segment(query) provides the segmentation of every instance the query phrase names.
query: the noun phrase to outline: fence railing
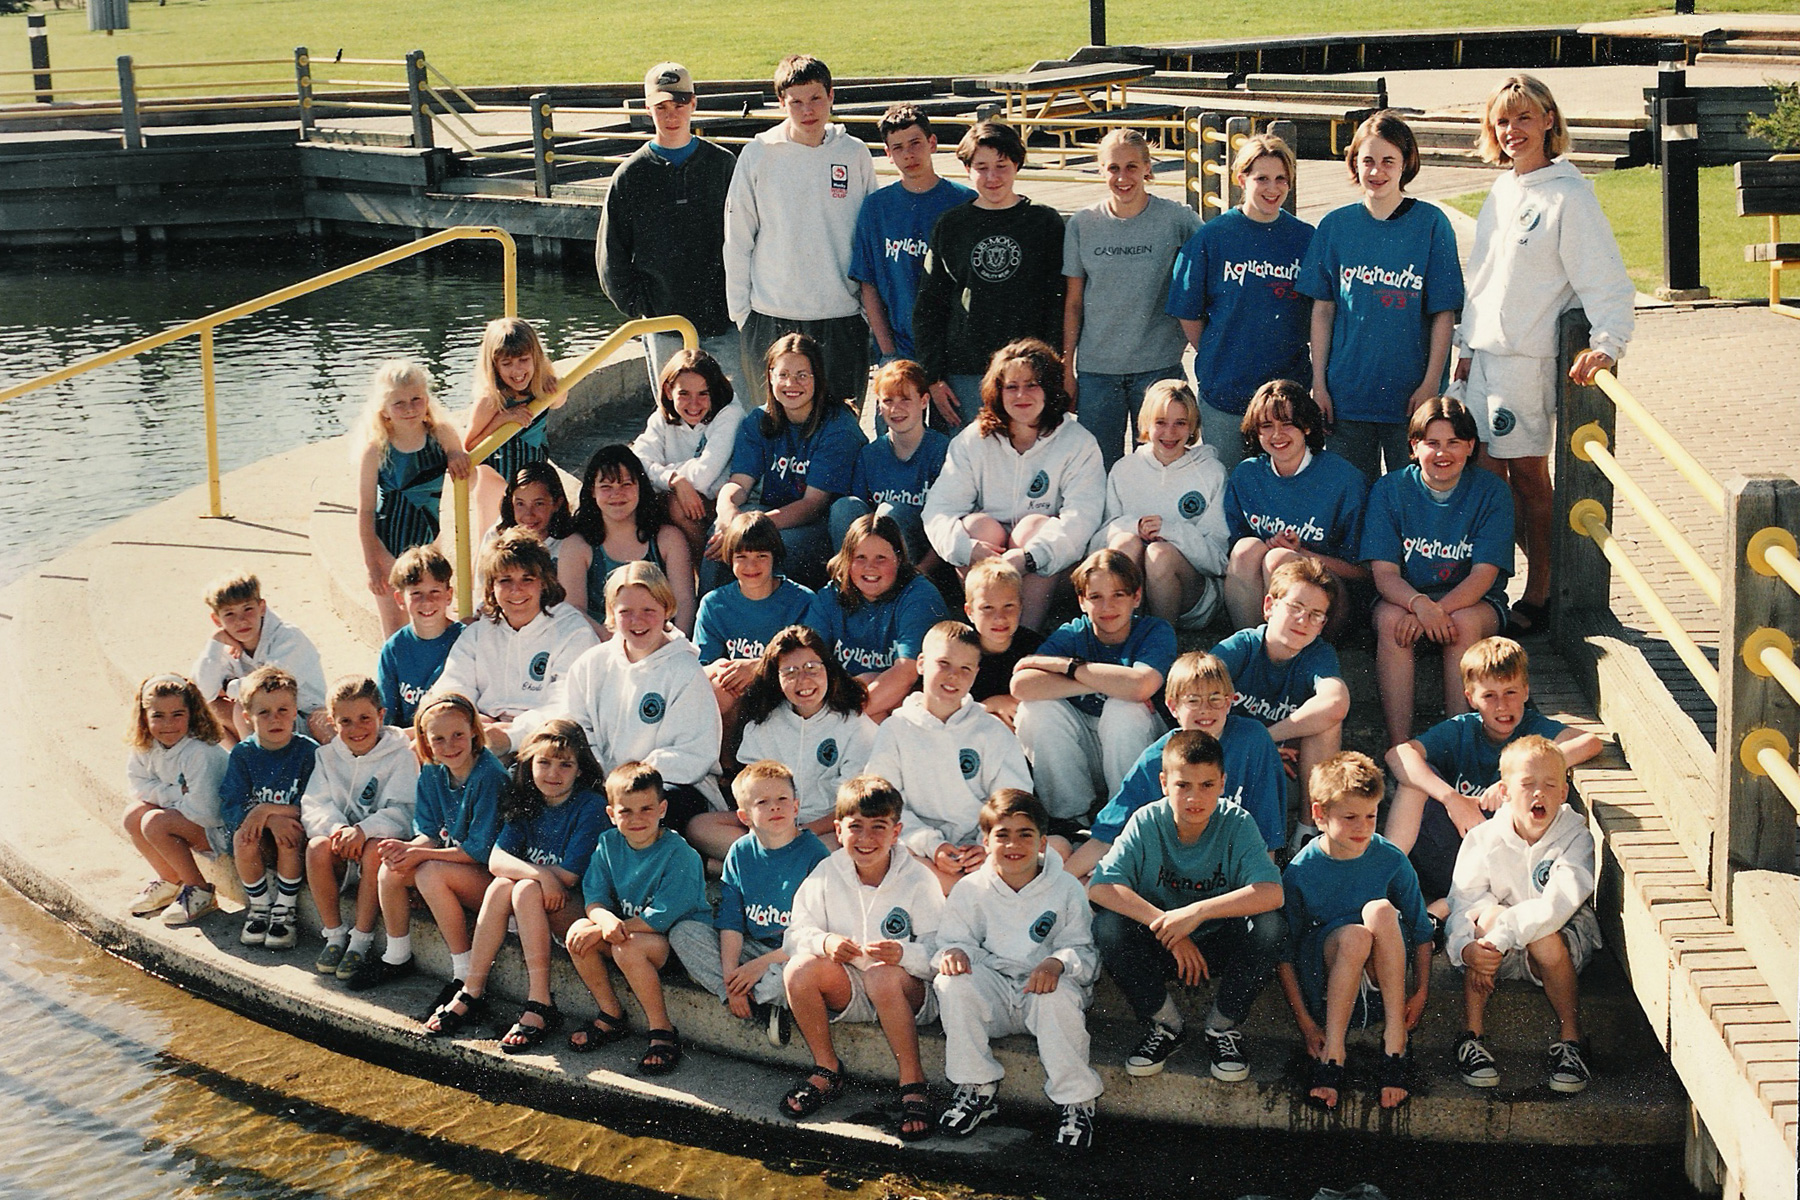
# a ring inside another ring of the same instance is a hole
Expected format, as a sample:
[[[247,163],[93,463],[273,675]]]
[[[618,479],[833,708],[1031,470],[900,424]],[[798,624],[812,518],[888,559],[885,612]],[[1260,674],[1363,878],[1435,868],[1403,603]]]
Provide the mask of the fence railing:
[[[1552,620],[1561,622],[1577,609],[1610,609],[1611,571],[1616,573],[1717,708],[1715,766],[1718,790],[1709,863],[1698,864],[1709,877],[1715,900],[1729,917],[1731,876],[1743,869],[1795,870],[1796,816],[1800,814],[1800,773],[1793,764],[1795,734],[1800,728],[1800,667],[1795,664],[1795,642],[1800,639],[1800,563],[1795,534],[1800,528],[1800,482],[1784,477],[1715,479],[1610,371],[1601,371],[1591,388],[1565,382],[1561,416],[1566,440],[1559,449]],[[1724,522],[1723,553],[1717,565],[1709,563],[1612,453],[1621,414]],[[1620,500],[1650,528],[1694,585],[1720,612],[1718,662],[1715,666],[1610,527]],[[1559,363],[1565,369],[1589,338],[1585,315],[1575,311],[1563,317]]]

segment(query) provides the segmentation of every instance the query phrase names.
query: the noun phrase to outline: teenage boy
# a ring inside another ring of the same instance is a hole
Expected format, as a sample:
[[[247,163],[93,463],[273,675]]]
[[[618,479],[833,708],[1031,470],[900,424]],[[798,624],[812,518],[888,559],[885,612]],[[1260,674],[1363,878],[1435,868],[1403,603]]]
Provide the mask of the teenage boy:
[[[972,189],[937,176],[933,159],[938,143],[928,116],[910,102],[900,102],[889,107],[876,126],[888,158],[901,175],[898,181],[870,193],[857,219],[849,277],[860,285],[862,309],[883,361],[915,357],[912,329],[913,312],[929,238],[938,219],[945,211],[976,198]]]
[[[1105,548],[1086,557],[1071,574],[1083,615],[1052,632],[1035,653],[1020,659],[1013,673],[1012,693],[1019,701],[1017,731],[1041,798],[1055,819],[1083,822],[1098,798],[1113,793],[1145,747],[1162,734],[1165,726],[1152,705],[1177,654],[1174,628],[1160,618],[1138,614],[1143,585],[1136,565],[1120,551]]]
[[[1135,813],[1093,874],[1088,896],[1098,908],[1093,925],[1104,964],[1147,1031],[1126,1061],[1127,1073],[1139,1077],[1157,1074],[1185,1038],[1184,1020],[1165,982],[1172,977],[1191,988],[1208,978],[1215,982],[1213,1003],[1204,1023],[1213,1077],[1224,1082],[1240,1082],[1250,1075],[1239,1027],[1276,966],[1282,940],[1282,884],[1252,818],[1240,808],[1218,804],[1224,787],[1223,750],[1210,734],[1184,730],[1171,737],[1163,749],[1161,780],[1164,797]]]
[[[408,622],[385,641],[378,655],[376,680],[387,719],[411,736],[414,715],[421,700],[439,678],[450,651],[465,627],[453,618],[452,566],[444,554],[433,545],[412,547],[397,558],[389,575],[396,603],[405,614]]]
[[[1026,157],[1024,142],[1010,126],[983,121],[970,128],[955,152],[977,194],[972,202],[946,211],[932,231],[913,317],[913,334],[919,360],[931,382],[932,405],[941,424],[954,428],[973,421],[981,409],[980,382],[994,352],[1014,340],[1031,337],[1058,346],[1062,331],[1064,284],[1062,273],[1063,220],[1053,207],[1035,204],[1015,191],[1016,176]]]
[[[278,666],[261,666],[244,678],[239,695],[250,735],[232,749],[219,791],[221,815],[231,836],[235,862],[248,904],[239,942],[280,950],[296,946],[298,897],[304,878],[305,831],[301,819],[301,800],[312,775],[319,743],[296,730],[299,717],[296,678]]]
[[[827,378],[814,382],[820,399],[861,404],[868,368],[868,330],[862,315],[858,288],[850,279],[851,247],[860,206],[875,186],[872,160],[866,145],[829,120],[834,83],[827,64],[808,55],[788,55],[774,73],[774,91],[787,119],[744,146],[727,197],[724,253],[727,301],[731,320],[739,326],[745,377],[761,380],[766,349],[780,336],[794,331],[810,335],[822,346]]]
[[[262,666],[280,667],[296,680],[298,711],[312,740],[322,744],[334,735],[325,700],[325,680],[319,652],[303,631],[280,620],[262,597],[258,577],[248,572],[215,579],[204,596],[216,629],[189,674],[216,714],[227,749],[251,732],[239,690],[240,681]]]
[[[689,70],[675,62],[661,62],[650,68],[644,79],[645,102],[656,135],[640,147],[612,175],[603,206],[595,252],[597,272],[608,299],[630,318],[682,315],[694,323],[703,347],[720,363],[738,396],[751,408],[756,402],[746,394],[737,331],[728,314],[723,251],[725,203],[737,160],[729,152],[691,134],[697,99]],[[678,333],[657,333],[643,337],[652,389],[656,387],[664,361],[682,346]]]

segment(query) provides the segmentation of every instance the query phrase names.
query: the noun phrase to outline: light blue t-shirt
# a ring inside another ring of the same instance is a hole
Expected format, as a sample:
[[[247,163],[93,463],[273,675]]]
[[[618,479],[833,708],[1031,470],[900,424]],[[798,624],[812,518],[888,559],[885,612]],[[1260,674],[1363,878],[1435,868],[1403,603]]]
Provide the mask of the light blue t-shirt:
[[[1447,216],[1434,205],[1408,199],[1388,220],[1378,220],[1359,202],[1329,212],[1321,221],[1303,262],[1298,287],[1307,297],[1337,304],[1327,367],[1327,380],[1337,419],[1395,423],[1407,420],[1407,401],[1423,382],[1429,352],[1430,316],[1463,307],[1464,288],[1454,235]]]
[[[912,317],[930,234],[942,212],[976,198],[971,188],[941,178],[932,189],[924,193],[912,193],[899,181],[871,192],[863,201],[854,232],[849,278],[874,284],[885,308],[898,355],[913,359]]]
[[[1186,242],[1175,261],[1166,312],[1172,317],[1206,322],[1196,353],[1195,374],[1204,401],[1217,410],[1242,415],[1257,388],[1274,378],[1310,383],[1310,299],[1297,291],[1295,283],[1314,232],[1313,226],[1283,211],[1267,225],[1234,209],[1206,223]]]
[[[950,444],[950,438],[940,430],[927,429],[911,457],[903,462],[898,458],[889,435],[884,434],[862,448],[856,461],[849,494],[863,499],[873,506],[884,503],[918,510],[923,508],[927,491],[941,473]]]
[[[604,796],[589,790],[573,792],[560,806],[545,806],[534,818],[506,822],[496,840],[495,846],[516,857],[540,866],[554,866],[579,878],[585,872],[600,833],[611,827]]]
[[[314,767],[318,743],[304,734],[294,734],[286,746],[274,751],[264,749],[254,734],[232,747],[219,788],[220,813],[227,831],[234,834],[253,806],[265,803],[299,806]]]
[[[1285,719],[1314,696],[1321,680],[1342,677],[1335,648],[1319,637],[1286,662],[1274,662],[1266,652],[1267,624],[1235,633],[1214,647],[1212,652],[1227,667],[1236,688],[1233,711],[1255,719],[1267,727]]]
[[[1150,666],[1166,678],[1178,653],[1174,628],[1161,618],[1139,614],[1134,616],[1126,638],[1119,645],[1106,645],[1095,635],[1090,618],[1085,615],[1062,625],[1048,636],[1038,649],[1037,654],[1061,657],[1078,657],[1094,663],[1132,667],[1140,665]],[[1078,710],[1089,716],[1101,716],[1107,696],[1096,692],[1067,698]]]
[[[723,658],[748,659],[760,657],[775,634],[788,625],[803,623],[813,598],[812,590],[783,577],[771,595],[761,600],[752,600],[744,596],[736,580],[707,593],[701,600],[696,620],[696,641],[702,666]]]
[[[753,413],[740,423],[732,454],[729,475],[748,475],[761,489],[761,503],[768,508],[778,508],[800,499],[809,485],[837,497],[848,493],[856,456],[866,440],[853,414],[843,403],[819,400],[829,406],[812,438],[803,438],[801,428],[788,421],[781,433],[772,438],[762,432],[767,413]]]
[[[1250,812],[1269,849],[1286,845],[1286,785],[1279,751],[1263,725],[1249,718],[1229,713],[1219,738],[1224,754],[1225,787],[1221,799]],[[1149,745],[1123,779],[1119,789],[1094,821],[1090,836],[1102,842],[1114,842],[1132,814],[1162,797],[1161,775],[1163,750],[1176,729]]]
[[[1197,840],[1189,846],[1178,839],[1172,804],[1161,798],[1134,813],[1091,876],[1091,884],[1111,883],[1125,886],[1165,911],[1262,882],[1279,882],[1281,877],[1266,851],[1264,840],[1251,816],[1236,805],[1221,802]]]
[[[1499,759],[1505,746],[1521,737],[1535,735],[1554,740],[1567,729],[1564,724],[1546,716],[1534,707],[1527,705],[1520,721],[1504,743],[1494,743],[1484,731],[1480,713],[1470,712],[1447,718],[1417,736],[1417,740],[1424,749],[1428,766],[1461,795],[1471,797],[1479,795],[1500,779]]]
[[[460,622],[451,621],[443,633],[433,639],[421,639],[410,625],[403,626],[386,640],[378,655],[376,678],[388,724],[410,728],[419,703],[439,677],[449,653],[465,628]]]
[[[458,786],[447,768],[435,762],[423,766],[418,778],[414,816],[414,834],[426,836],[447,847],[459,848],[475,862],[485,865],[501,828],[499,801],[510,777],[493,752],[482,749],[468,777]]]
[[[831,583],[815,595],[805,621],[835,648],[839,663],[853,676],[888,669],[899,659],[918,659],[926,631],[949,615],[937,588],[923,576],[916,576],[895,597],[879,603],[863,602],[852,613],[841,606],[837,584]]]
[[[1360,550],[1361,560],[1395,563],[1408,583],[1434,600],[1443,596],[1466,579],[1475,563],[1497,566],[1499,574],[1483,596],[1504,611],[1506,582],[1514,567],[1514,514],[1510,489],[1497,476],[1472,464],[1466,466],[1455,488],[1440,501],[1425,484],[1417,463],[1387,474],[1371,488]]]
[[[660,830],[656,841],[643,850],[634,850],[616,828],[601,833],[581,883],[585,906],[599,905],[623,919],[640,918],[657,933],[665,933],[683,918],[707,913],[701,855],[677,834],[667,829]]]
[[[796,838],[776,850],[767,850],[752,832],[739,839],[728,849],[721,878],[721,897],[714,923],[718,930],[733,930],[765,943],[780,944],[789,925],[794,894],[815,866],[830,855],[820,839],[809,830],[802,829]]]
[[[1310,462],[1292,477],[1278,476],[1266,454],[1241,461],[1231,472],[1222,501],[1232,542],[1249,537],[1267,539],[1282,533],[1294,533],[1305,550],[1351,562],[1360,561],[1360,542],[1369,483],[1354,464],[1329,450],[1314,453]]]
[[[1324,941],[1337,928],[1361,921],[1364,905],[1385,897],[1397,907],[1401,926],[1412,946],[1428,943],[1433,935],[1416,873],[1404,853],[1377,833],[1362,854],[1353,859],[1335,859],[1325,853],[1323,840],[1309,841],[1283,872],[1284,908],[1289,934],[1283,954],[1294,966],[1309,1012],[1320,1021],[1324,1015]]]

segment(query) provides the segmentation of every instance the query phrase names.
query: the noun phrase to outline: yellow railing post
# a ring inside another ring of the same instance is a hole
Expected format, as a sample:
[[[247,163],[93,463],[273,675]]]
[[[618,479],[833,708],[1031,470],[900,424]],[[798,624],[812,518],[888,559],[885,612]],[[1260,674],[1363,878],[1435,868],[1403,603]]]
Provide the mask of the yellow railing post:
[[[222,507],[220,462],[219,458],[214,361],[214,328],[208,325],[200,330],[201,363],[203,379],[203,400],[209,499],[208,518],[220,518],[227,516]]]

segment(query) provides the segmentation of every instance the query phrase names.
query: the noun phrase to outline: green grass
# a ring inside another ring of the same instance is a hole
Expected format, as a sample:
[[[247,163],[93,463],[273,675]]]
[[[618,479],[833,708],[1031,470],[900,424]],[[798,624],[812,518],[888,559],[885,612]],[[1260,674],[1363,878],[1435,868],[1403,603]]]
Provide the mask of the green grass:
[[[1088,41],[1088,5],[1078,0],[668,0],[652,4],[589,0],[170,0],[130,5],[132,28],[110,37],[86,31],[85,12],[47,7],[52,64],[60,67],[111,66],[118,55],[130,54],[140,63],[287,57],[298,44],[327,59],[341,47],[350,58],[398,58],[415,47],[458,84],[589,82],[640,79],[647,64],[671,56],[685,62],[699,78],[766,78],[781,55],[798,49],[820,55],[841,75],[948,74],[1020,68],[1038,59],[1062,58]],[[1108,9],[1111,42],[1174,41],[1354,30],[1558,24],[1671,12],[1633,0],[1525,0],[1500,8],[1485,0],[1404,0],[1348,5],[1329,0],[1216,0],[1201,7],[1189,0],[1113,0]],[[29,67],[23,16],[0,17],[0,71]],[[1800,12],[1800,0],[1710,0],[1707,9]],[[280,68],[263,68],[230,78],[281,77]]]
[[[1731,167],[1713,167],[1700,171],[1701,235],[1701,281],[1716,298],[1762,298],[1767,296],[1767,266],[1743,261],[1744,245],[1769,240],[1766,218],[1738,218]],[[1640,291],[1653,294],[1662,281],[1661,187],[1659,173],[1652,167],[1605,173],[1595,177],[1596,192],[1617,239],[1630,276]],[[1485,193],[1476,192],[1450,199],[1451,205],[1473,217],[1478,215]]]

